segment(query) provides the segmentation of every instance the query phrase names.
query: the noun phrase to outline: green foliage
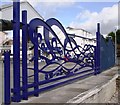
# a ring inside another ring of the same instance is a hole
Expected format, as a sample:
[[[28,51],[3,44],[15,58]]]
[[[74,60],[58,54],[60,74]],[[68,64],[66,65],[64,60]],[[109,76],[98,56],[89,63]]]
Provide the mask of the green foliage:
[[[108,42],[109,39],[108,35],[105,39],[105,42]]]
[[[108,41],[108,37],[112,37],[113,42],[115,42],[115,33],[114,32],[110,32],[106,38],[106,41]],[[120,30],[119,28],[116,32],[117,43],[120,44]]]
[[[118,29],[116,33],[117,39],[117,43],[120,44],[120,29],[119,30]]]
[[[115,42],[115,33],[113,32],[111,32],[107,35],[109,36],[105,38],[108,39],[108,37],[112,37],[113,42]]]

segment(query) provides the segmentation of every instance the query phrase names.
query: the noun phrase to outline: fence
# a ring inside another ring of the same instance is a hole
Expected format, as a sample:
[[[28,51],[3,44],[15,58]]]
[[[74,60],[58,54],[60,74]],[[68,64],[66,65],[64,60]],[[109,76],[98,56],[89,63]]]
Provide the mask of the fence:
[[[4,54],[4,76],[5,74],[4,87],[5,87],[4,92],[5,95],[4,100],[5,104],[8,104],[12,102],[19,102],[24,99],[25,100],[27,100],[29,96],[34,95],[34,96],[38,96],[40,92],[53,88],[62,84],[68,83],[74,80],[91,75],[100,73],[100,24],[97,25],[96,40],[96,46],[90,45],[85,44],[83,48],[79,45],[76,42],[65,30],[61,23],[57,20],[53,18],[47,20],[46,22],[40,19],[36,18],[31,20],[29,24],[27,24],[27,11],[23,11],[22,14],[22,25],[23,23],[22,30],[22,66],[20,63],[20,19],[19,15],[20,11],[20,3],[18,2],[14,2],[13,5],[13,59],[13,86],[10,85],[10,55],[10,51],[6,51]],[[33,45],[31,49],[33,49],[33,55],[30,59],[30,64],[27,63],[28,58],[27,53],[27,42],[28,36],[32,45]],[[64,42],[62,43],[58,36],[51,27],[54,25],[56,25],[63,33],[65,37]],[[40,32],[39,34],[37,30],[38,26],[42,26],[44,30],[43,29],[44,32],[43,37]],[[49,33],[53,34],[51,38]]]
[[[100,38],[101,38],[100,47],[101,47],[100,54],[100,70],[102,71],[107,69],[115,65],[115,47],[113,42],[111,38],[107,39],[109,40],[107,42],[104,37],[101,35]]]

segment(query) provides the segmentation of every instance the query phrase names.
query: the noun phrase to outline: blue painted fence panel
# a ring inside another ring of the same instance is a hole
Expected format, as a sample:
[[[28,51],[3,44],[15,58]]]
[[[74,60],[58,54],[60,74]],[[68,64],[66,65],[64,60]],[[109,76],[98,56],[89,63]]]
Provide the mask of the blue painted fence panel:
[[[82,48],[78,43],[77,44],[74,38],[70,37],[62,25],[59,21],[53,18],[49,19],[46,21],[36,18],[31,20],[29,24],[27,24],[27,11],[22,11],[22,64],[22,71],[20,68],[20,2],[13,2],[13,55],[13,89],[9,86],[5,85],[6,88],[5,93],[9,92],[11,88],[11,93],[5,95],[5,103],[13,101],[14,102],[19,102],[23,99],[28,99],[28,96],[32,95],[37,96],[38,96],[40,92],[44,91],[67,82],[67,83],[79,78],[85,77],[93,74],[97,74],[99,70],[99,56],[98,58],[99,54],[100,40],[99,42],[100,37],[99,26],[98,24],[97,40],[98,38],[97,45],[99,46],[94,46],[89,44],[85,44]],[[28,35],[30,40],[30,41],[33,46],[33,55],[30,61],[32,63],[28,64],[27,63],[28,58],[27,51],[27,43]],[[53,25],[57,26],[63,33],[65,37],[63,43],[59,38],[59,37],[52,28]],[[43,28],[43,35],[42,37],[42,33],[38,33],[36,29],[40,26],[44,27]],[[46,53],[51,56],[50,58],[47,56],[43,54],[39,53],[39,51],[42,52]],[[6,60],[5,68],[7,63],[11,63],[9,59]],[[50,41],[50,31],[52,35],[52,39]],[[45,62],[37,62],[42,59]],[[4,69],[9,72],[10,75],[10,69]],[[11,56],[7,54],[7,58]],[[42,41],[44,38],[44,42]],[[8,79],[7,76],[6,79]]]
[[[22,14],[22,25],[23,23],[22,30],[22,72],[21,74],[20,65],[20,13],[20,6],[19,2],[14,2],[13,19],[14,24],[13,27],[13,64],[13,78],[14,76],[13,83],[13,88],[12,90],[10,86],[5,85],[6,89],[5,88],[5,93],[11,89],[12,96],[8,96],[11,94],[7,94],[9,95],[4,97],[6,98],[5,102],[10,102],[12,97],[12,101],[16,102],[20,102],[23,99],[28,99],[28,96],[32,95],[37,96],[38,96],[40,92],[44,91],[67,82],[71,82],[73,80],[80,78],[85,77],[89,75],[96,74],[100,73],[100,69],[102,71],[109,68],[110,67],[114,66],[115,63],[114,46],[111,40],[110,40],[106,43],[104,39],[100,34],[100,24],[97,25],[96,40],[96,46],[90,45],[91,44],[86,44],[82,47],[77,43],[76,42],[74,38],[70,37],[68,33],[65,30],[61,23],[57,20],[53,18],[49,19],[46,21],[36,18],[31,20],[29,24],[27,24],[27,11],[23,11]],[[27,43],[28,35],[33,47],[33,55],[30,61],[32,65],[28,64],[27,63],[28,58],[27,53]],[[57,26],[63,33],[65,37],[64,42],[62,42],[59,38],[59,37],[52,28],[53,25]],[[38,33],[36,29],[40,26],[44,27],[43,28],[43,35],[42,37],[42,33]],[[11,61],[8,59],[10,55],[8,54],[5,58],[7,57],[6,62],[7,64]],[[40,53],[38,52],[43,52],[51,56],[49,57]],[[9,72],[10,75],[10,68],[6,68],[4,69]],[[49,32],[51,32],[52,36],[51,41]],[[39,60],[43,60],[45,62],[43,62]],[[28,73],[32,71],[32,74]],[[44,38],[44,42],[42,41]],[[20,80],[20,76],[22,76],[21,78]],[[8,79],[8,77],[5,78]],[[69,49],[68,47],[69,44]],[[6,67],[6,63],[5,66]]]
[[[113,67],[115,64],[115,47],[112,40],[111,39],[110,37],[107,43],[102,35],[101,36],[100,50],[100,69],[101,71],[111,68],[109,67]]]

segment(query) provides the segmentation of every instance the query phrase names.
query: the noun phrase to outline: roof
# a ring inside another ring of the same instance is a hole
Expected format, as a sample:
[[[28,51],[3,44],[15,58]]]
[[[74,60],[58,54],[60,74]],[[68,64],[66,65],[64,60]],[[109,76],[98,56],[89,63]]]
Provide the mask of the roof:
[[[5,4],[0,6],[0,10],[7,8],[12,6],[12,4],[8,3],[10,4]]]
[[[13,30],[13,25],[12,21],[0,19],[0,31],[2,31]],[[20,23],[20,28],[22,28],[22,23]]]
[[[33,9],[36,14],[37,12],[37,16],[38,14],[44,21],[44,19],[33,7],[29,2],[25,1],[24,2],[20,2],[20,4],[22,4],[26,3]],[[3,10],[13,6],[13,3],[9,4],[7,4],[0,6],[0,10]]]
[[[12,20],[0,19],[0,31],[2,31],[13,30],[13,25]],[[32,9],[36,14],[44,20],[42,16],[35,10],[29,2],[20,2],[20,4],[22,4],[27,3]],[[9,3],[11,4],[7,4],[0,6],[0,10],[3,10],[9,8],[13,6],[13,3]],[[22,23],[20,23],[20,28],[22,28]]]
[[[2,45],[4,45],[8,42],[12,41],[13,43],[13,39],[10,39],[9,38],[5,39],[2,43]]]
[[[68,34],[69,36],[78,37],[84,39],[96,41],[96,38],[88,38],[81,36],[80,36],[73,34]]]
[[[65,29],[74,30],[82,30],[83,31],[91,34],[92,33],[88,31],[81,28],[78,28],[68,27]]]

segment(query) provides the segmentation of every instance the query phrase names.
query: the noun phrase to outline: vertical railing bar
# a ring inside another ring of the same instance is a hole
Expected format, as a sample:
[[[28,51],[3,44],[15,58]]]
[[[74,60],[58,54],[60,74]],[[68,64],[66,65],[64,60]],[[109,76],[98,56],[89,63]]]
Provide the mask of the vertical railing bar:
[[[10,104],[11,100],[10,92],[11,94],[10,89],[10,51],[5,51],[4,54],[4,101],[5,105],[6,105]]]
[[[34,59],[35,57],[34,62],[34,83],[36,83],[37,85],[38,81],[38,72],[39,74],[38,69],[38,41],[37,32],[35,33],[34,32],[35,36],[35,44],[37,45],[34,45]],[[34,90],[38,90],[38,85],[34,87]],[[34,96],[38,96],[39,94],[38,93],[36,94],[35,92]],[[37,28],[36,30],[37,31]]]
[[[97,27],[96,38],[97,41],[96,46],[96,71],[97,69],[96,73],[99,74],[100,72],[100,43],[101,39],[99,38],[101,38],[100,33],[100,23],[97,23]]]
[[[20,100],[20,4],[19,0],[17,0],[13,2],[13,78],[14,76],[13,81],[13,88],[14,92],[13,93],[13,101],[18,102],[20,102],[21,98]]]
[[[96,41],[96,45],[94,53],[95,64],[94,67],[94,73],[96,76],[97,72],[97,39]],[[96,32],[96,34],[97,34],[97,33]]]
[[[27,82],[28,84],[27,77],[27,36],[28,32],[27,27],[27,11],[25,10],[26,11],[22,11],[22,25],[23,23],[22,30],[22,85],[25,87],[22,94],[23,94],[24,98],[23,99],[27,100],[28,99],[27,92],[28,91],[27,88]]]

